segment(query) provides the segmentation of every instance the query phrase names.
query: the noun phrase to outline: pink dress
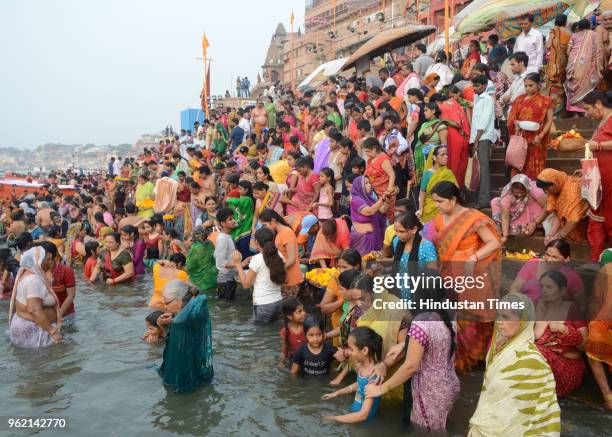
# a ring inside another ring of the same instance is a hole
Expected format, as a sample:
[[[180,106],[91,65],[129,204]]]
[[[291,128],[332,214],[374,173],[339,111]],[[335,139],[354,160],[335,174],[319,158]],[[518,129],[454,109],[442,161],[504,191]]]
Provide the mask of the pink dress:
[[[538,198],[545,198],[546,194],[539,188],[535,184],[532,180],[530,189],[527,196],[527,201],[515,199],[511,192],[502,197],[496,197],[491,202],[492,212],[493,218],[498,225],[501,226],[501,207],[508,209],[510,214],[510,224],[509,235],[517,235],[523,233],[527,225],[534,222],[543,212],[543,208],[537,201]]]
[[[332,208],[328,206],[319,206],[318,209],[317,216],[319,220],[327,220],[333,218]],[[329,204],[332,200],[329,196],[326,190],[321,189],[319,197],[319,203]]]
[[[459,395],[460,385],[454,366],[454,356],[450,356],[451,338],[451,333],[438,314],[429,312],[417,315],[412,322],[408,334],[410,338],[418,341],[425,350],[420,366],[412,378],[412,402],[411,421],[425,428],[430,432],[445,430],[447,417]]]
[[[319,175],[313,172],[307,179],[300,175],[296,186],[297,191],[292,198],[293,201],[298,203],[298,207],[288,204],[287,207],[287,215],[290,215],[296,212],[308,210],[309,205],[314,201],[314,186],[319,180]]]
[[[526,263],[518,273],[518,277],[525,281],[521,291],[531,299],[536,306],[541,295],[541,289],[539,281],[538,269],[539,263],[544,261],[538,258],[533,258]],[[584,292],[584,284],[579,274],[567,263],[556,269],[563,274],[567,280],[568,300],[574,300],[575,296]]]

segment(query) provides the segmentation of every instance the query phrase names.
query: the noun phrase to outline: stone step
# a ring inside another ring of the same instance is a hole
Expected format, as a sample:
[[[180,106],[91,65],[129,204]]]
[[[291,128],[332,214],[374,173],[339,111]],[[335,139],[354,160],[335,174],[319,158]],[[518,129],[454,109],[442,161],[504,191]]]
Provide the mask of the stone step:
[[[572,129],[575,129],[579,131],[584,135],[584,131],[593,131],[597,128],[598,124],[598,120],[587,118],[570,118],[568,119],[555,119],[551,130],[553,131],[566,132]]]
[[[531,250],[541,255],[543,254],[545,249],[544,238],[542,235],[533,235],[528,237],[524,236],[515,236],[509,238],[506,244],[506,249],[515,252],[529,251]],[[570,241],[571,253],[571,260],[578,263],[590,263],[590,245],[586,242],[574,242]]]
[[[580,151],[564,152],[557,150],[549,148],[547,151],[547,160],[552,159],[582,159],[584,156],[584,151]],[[496,159],[504,161],[505,157],[505,148],[497,147],[493,149],[491,155],[491,160]]]

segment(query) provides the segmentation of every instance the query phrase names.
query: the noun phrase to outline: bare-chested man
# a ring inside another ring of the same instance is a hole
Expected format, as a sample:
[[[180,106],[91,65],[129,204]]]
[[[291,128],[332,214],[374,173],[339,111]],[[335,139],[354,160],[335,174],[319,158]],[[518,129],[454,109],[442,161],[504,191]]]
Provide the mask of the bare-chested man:
[[[53,210],[49,206],[47,202],[39,202],[39,209],[36,215],[35,222],[40,227],[46,232],[53,224],[50,214]]]
[[[146,221],[146,217],[141,217],[136,215],[137,209],[135,205],[131,203],[127,203],[125,207],[126,216],[120,220],[118,226],[119,230],[128,225],[131,225],[137,228],[139,228],[142,223]]]
[[[252,129],[255,131],[257,144],[261,143],[262,133],[263,129],[268,126],[268,114],[265,108],[262,100],[258,99],[256,105],[256,107],[252,109],[251,119],[252,125]]]

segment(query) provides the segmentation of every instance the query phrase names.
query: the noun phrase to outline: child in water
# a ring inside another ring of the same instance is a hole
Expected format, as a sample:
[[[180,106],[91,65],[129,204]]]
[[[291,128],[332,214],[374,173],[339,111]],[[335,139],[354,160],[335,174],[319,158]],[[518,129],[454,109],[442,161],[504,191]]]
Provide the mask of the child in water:
[[[166,334],[166,330],[161,326],[157,323],[158,318],[165,312],[157,310],[150,313],[146,318],[146,322],[147,330],[143,336],[143,340],[149,343],[152,343],[165,338]]]
[[[355,398],[351,407],[351,413],[339,416],[325,416],[326,420],[342,423],[356,423],[371,419],[378,409],[381,398],[366,398],[365,392],[365,388],[369,383],[373,381],[372,373],[376,364],[381,360],[382,348],[382,338],[374,331],[367,327],[357,327],[351,331],[348,340],[348,345],[350,349],[352,358],[358,368],[357,373],[357,381],[346,387],[329,394],[324,395],[321,399],[326,400],[342,395],[356,392]]]
[[[100,244],[96,241],[90,241],[85,244],[85,254],[86,260],[83,272],[86,279],[90,278],[92,274],[93,270],[97,263],[98,255]]]
[[[307,314],[302,303],[296,298],[290,297],[283,302],[284,327],[280,330],[281,344],[281,348],[279,368],[285,368],[299,348],[306,343],[306,337],[304,331],[304,324]]]
[[[303,329],[306,336],[306,344],[303,344],[296,352],[293,357],[293,363],[291,369],[291,374],[296,375],[299,373],[304,376],[315,376],[328,374],[335,354],[338,349],[324,341],[324,326],[323,321],[311,315],[306,318],[304,322]]]

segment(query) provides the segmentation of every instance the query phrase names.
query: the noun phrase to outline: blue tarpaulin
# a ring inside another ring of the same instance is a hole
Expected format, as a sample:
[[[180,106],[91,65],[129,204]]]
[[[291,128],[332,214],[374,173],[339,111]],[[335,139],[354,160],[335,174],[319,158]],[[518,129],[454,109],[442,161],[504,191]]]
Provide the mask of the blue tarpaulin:
[[[193,126],[196,120],[201,124],[205,121],[205,113],[200,109],[187,109],[182,111],[181,112],[181,129],[189,130],[193,130]],[[196,134],[193,131],[192,134]]]

